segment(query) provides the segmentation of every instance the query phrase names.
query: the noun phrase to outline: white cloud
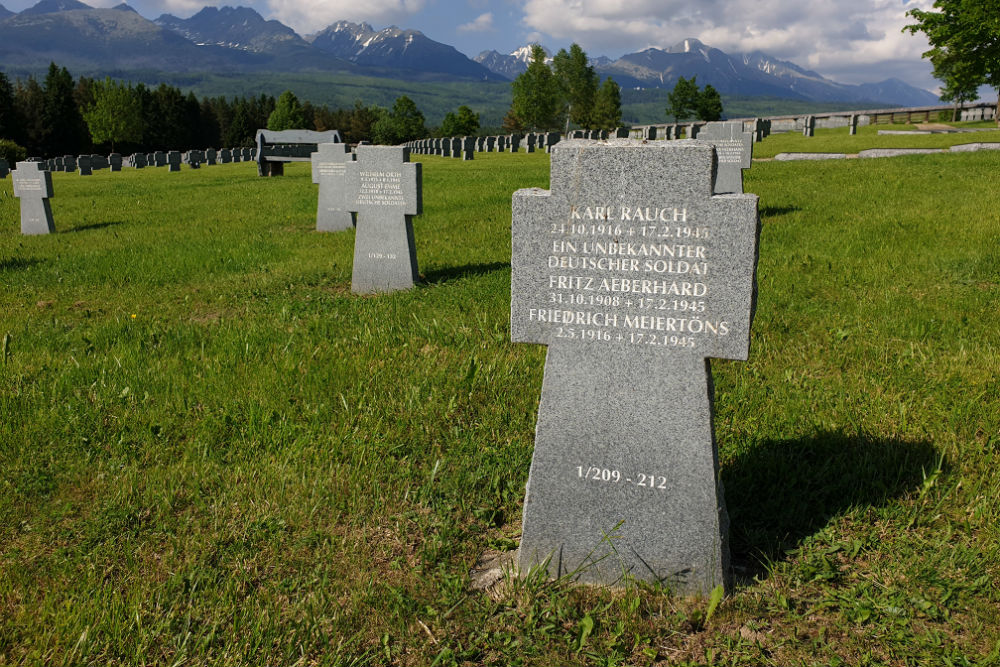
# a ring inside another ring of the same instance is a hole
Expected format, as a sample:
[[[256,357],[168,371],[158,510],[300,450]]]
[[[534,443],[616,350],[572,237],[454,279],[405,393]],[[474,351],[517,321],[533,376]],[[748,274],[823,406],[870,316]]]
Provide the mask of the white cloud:
[[[468,32],[485,32],[494,30],[493,19],[493,15],[490,11],[480,15],[471,22],[457,26],[457,31]]]
[[[340,20],[365,21],[377,24],[397,23],[401,24],[424,8],[426,0],[367,0],[361,3],[354,0],[266,0],[269,11],[268,18],[274,18],[302,33],[314,32]],[[189,0],[170,0],[185,2]]]
[[[904,15],[909,8],[930,8],[933,0],[843,0],[839,2],[804,2],[800,0],[703,0],[693,3],[688,0],[523,0],[523,26],[559,41],[574,41],[595,54],[635,52],[648,47],[666,48],[690,36],[729,53],[759,50],[848,83],[881,80],[898,74],[881,70],[909,62],[912,71],[929,72],[929,66],[921,62],[921,54],[928,46],[922,35],[903,34],[902,28],[912,21]],[[930,85],[930,80],[911,81],[915,85]]]

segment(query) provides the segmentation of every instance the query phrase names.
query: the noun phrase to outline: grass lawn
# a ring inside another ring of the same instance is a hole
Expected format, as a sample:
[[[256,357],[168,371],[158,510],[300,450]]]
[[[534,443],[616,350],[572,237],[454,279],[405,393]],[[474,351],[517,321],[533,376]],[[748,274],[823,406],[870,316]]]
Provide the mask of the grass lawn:
[[[424,214],[414,224],[423,285],[405,292],[363,298],[349,293],[354,232],[315,233],[315,192],[307,164],[293,164],[282,178],[259,179],[254,164],[223,165],[171,174],[161,169],[54,176],[55,236],[22,237],[9,177],[0,187],[0,665],[701,664],[1000,665],[1000,244],[1000,155],[986,152],[829,163],[757,163],[745,176],[746,191],[760,194],[759,299],[749,362],[714,362],[716,426],[738,584],[710,617],[706,600],[678,598],[657,587],[603,590],[542,581],[510,581],[489,594],[469,590],[469,570],[485,551],[515,549],[533,440],[545,349],[509,343],[510,201],[515,188],[549,186],[546,154],[478,154],[472,163],[423,155]],[[791,150],[836,150],[953,140],[952,136],[848,137],[845,129],[808,138],[775,135],[756,147],[757,156]],[[959,142],[1000,140],[984,133],[961,136]]]
[[[966,133],[923,135],[877,135],[878,130],[916,130],[916,125],[894,124],[890,125],[872,125],[858,127],[856,135],[849,135],[847,127],[827,129],[817,128],[813,137],[805,137],[799,132],[773,133],[754,146],[754,158],[770,158],[780,153],[789,152],[843,153],[852,154],[871,148],[948,148],[954,145],[972,143],[1000,142],[1000,130]],[[997,128],[995,123],[964,123],[948,123],[961,128]]]

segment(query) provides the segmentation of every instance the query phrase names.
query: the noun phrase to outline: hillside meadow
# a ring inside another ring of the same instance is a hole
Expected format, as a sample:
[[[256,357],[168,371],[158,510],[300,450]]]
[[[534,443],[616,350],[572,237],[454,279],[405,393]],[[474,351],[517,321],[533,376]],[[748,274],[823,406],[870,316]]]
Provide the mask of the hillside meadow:
[[[820,163],[758,162],[745,176],[745,190],[760,195],[759,294],[749,362],[713,362],[716,434],[729,513],[736,584],[719,606],[647,585],[611,590],[511,577],[486,592],[470,589],[470,571],[484,554],[509,551],[517,546],[545,350],[509,342],[511,192],[522,187],[549,187],[546,154],[478,154],[472,163],[423,155],[424,212],[413,223],[423,283],[410,291],[361,298],[349,292],[354,232],[314,232],[316,195],[307,164],[291,164],[284,177],[260,179],[253,164],[221,165],[171,174],[159,169],[54,175],[56,235],[22,238],[9,177],[0,188],[0,664],[203,665],[225,664],[366,665],[1000,664],[1000,384],[1000,154],[983,152]],[[759,155],[773,154],[796,142],[776,135],[757,146]]]

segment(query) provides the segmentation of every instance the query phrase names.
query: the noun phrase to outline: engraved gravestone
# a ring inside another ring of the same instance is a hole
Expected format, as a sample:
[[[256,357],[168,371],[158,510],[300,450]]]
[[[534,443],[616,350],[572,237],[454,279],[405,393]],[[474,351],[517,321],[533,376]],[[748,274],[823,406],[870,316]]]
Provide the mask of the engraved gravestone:
[[[848,131],[849,135],[856,135],[857,131],[858,121],[858,117],[856,114],[852,114],[849,116],[848,125],[849,129]]]
[[[754,304],[756,249],[759,227],[755,194],[713,195],[713,146],[691,141],[645,143],[640,140],[614,139],[607,142],[562,141],[551,152],[551,190],[523,189],[513,195],[511,306],[511,340],[548,345],[518,556],[521,574],[544,564],[552,578],[572,573],[582,582],[621,586],[624,576],[663,583],[680,593],[708,592],[728,579],[728,526],[712,426],[712,388],[708,358],[747,359]]]
[[[107,160],[109,164],[111,172],[120,172],[122,169],[122,155],[119,153],[113,153],[108,156]]]
[[[450,138],[442,138],[441,141],[441,152],[438,154],[444,157],[451,157],[451,142]]]
[[[752,167],[753,134],[743,131],[743,122],[709,122],[700,129],[697,140],[714,144],[717,156],[717,173],[714,194],[743,193],[743,170]]]
[[[5,179],[10,170],[8,162],[4,159],[0,157],[0,179]]]
[[[486,139],[486,152],[495,152],[496,148],[497,137],[493,136],[487,136]]]
[[[803,119],[803,136],[808,137],[813,137],[815,129],[815,117],[811,115],[806,115]]]
[[[462,160],[473,160],[474,157],[476,138],[467,136],[462,138]]]
[[[157,151],[153,153],[153,164],[157,167],[161,167],[166,166],[167,162],[166,153],[161,151]]]
[[[169,151],[166,156],[166,160],[168,165],[168,170],[171,172],[179,172],[181,169],[181,153],[177,151]]]
[[[91,157],[88,155],[80,155],[77,160],[77,164],[80,176],[92,175]]]
[[[324,143],[317,146],[317,151],[311,154],[315,177],[313,181],[319,185],[316,231],[342,231],[353,227],[353,217],[346,204],[345,178],[346,166],[354,157],[345,143]]]
[[[43,169],[41,164],[36,162],[18,162],[12,175],[13,187],[13,194],[20,199],[21,225],[21,233],[27,235],[34,235],[54,233],[55,231],[49,199],[52,195],[52,178],[51,173]]]
[[[412,287],[418,276],[417,262],[412,223],[412,217],[422,212],[421,163],[409,163],[409,151],[404,147],[358,146],[355,161],[346,164],[345,181],[347,196],[347,209],[356,213],[357,228],[352,276],[352,291],[358,293],[387,292]]]
[[[453,158],[458,159],[463,158],[462,152],[463,142],[463,137],[453,137],[451,140],[451,153]]]
[[[209,166],[215,166],[217,163],[217,153],[216,149],[212,148],[208,148],[203,152],[205,162]]]

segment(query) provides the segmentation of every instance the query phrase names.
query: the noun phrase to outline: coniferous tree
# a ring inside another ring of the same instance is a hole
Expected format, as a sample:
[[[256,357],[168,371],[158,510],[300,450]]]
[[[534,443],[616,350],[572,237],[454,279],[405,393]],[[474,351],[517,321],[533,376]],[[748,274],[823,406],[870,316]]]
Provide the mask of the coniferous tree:
[[[512,84],[512,103],[509,115],[528,128],[539,130],[553,129],[558,126],[558,113],[561,106],[560,101],[561,97],[559,85],[549,66],[545,62],[545,52],[539,45],[534,45],[532,53],[532,60],[526,71],[519,75]]]
[[[22,132],[19,143],[26,149],[29,155],[39,155],[44,149],[43,145],[45,128],[42,116],[45,103],[45,93],[41,86],[34,77],[30,77],[25,81],[18,80],[15,90],[15,105],[17,114],[22,120]]]
[[[710,85],[707,84],[698,94],[695,111],[699,120],[706,121],[717,121],[721,119],[723,111],[723,107],[720,95],[716,89]]]
[[[591,126],[595,129],[611,131],[620,126],[622,114],[620,88],[612,78],[608,77],[597,92],[592,114]]]
[[[666,110],[667,115],[673,115],[675,122],[686,119],[695,114],[698,105],[699,91],[696,81],[696,77],[692,76],[690,80],[680,77],[672,90],[668,95],[668,106]]]
[[[15,100],[15,93],[14,88],[7,76],[0,71],[0,139],[5,139],[16,142],[22,139],[23,129],[23,122],[19,115]]]
[[[44,128],[41,139],[41,153],[50,156],[82,152],[90,147],[89,134],[81,113],[74,97],[75,83],[68,70],[51,63],[44,84],[44,102],[42,110],[42,121]]]
[[[594,69],[589,63],[586,54],[578,44],[573,43],[568,53],[565,49],[560,50],[553,59],[554,75],[558,83],[563,103],[566,107],[566,127],[570,122],[582,128],[598,128],[592,119],[598,91],[599,78]]]

